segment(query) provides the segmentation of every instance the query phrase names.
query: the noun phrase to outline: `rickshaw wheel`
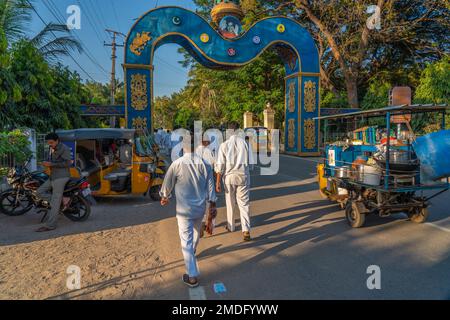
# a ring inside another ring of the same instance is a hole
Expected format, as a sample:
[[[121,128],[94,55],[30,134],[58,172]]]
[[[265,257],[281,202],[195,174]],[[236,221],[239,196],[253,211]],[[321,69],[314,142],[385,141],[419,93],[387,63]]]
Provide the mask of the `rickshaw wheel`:
[[[149,193],[150,198],[154,201],[160,201],[161,199],[160,193],[159,195],[161,189],[161,185],[157,185],[150,188]]]
[[[427,208],[415,208],[409,213],[408,214],[409,219],[413,222],[415,223],[419,223],[420,224],[426,222],[428,218],[429,214],[429,212]]]
[[[359,209],[357,205],[354,201],[349,201],[347,202],[346,211],[346,218],[349,225],[353,228],[359,228],[363,226],[365,222],[365,214],[362,214]]]

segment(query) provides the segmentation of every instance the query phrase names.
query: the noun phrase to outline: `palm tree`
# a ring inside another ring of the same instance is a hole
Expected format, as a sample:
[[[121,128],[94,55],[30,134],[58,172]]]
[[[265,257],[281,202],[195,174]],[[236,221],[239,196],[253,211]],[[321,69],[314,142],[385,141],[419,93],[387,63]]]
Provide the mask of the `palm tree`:
[[[67,56],[73,51],[82,52],[82,47],[80,43],[70,35],[70,31],[65,24],[48,23],[41,31],[29,40],[49,62],[57,60],[62,56]],[[32,18],[33,4],[28,0],[0,0],[0,29],[4,30],[7,39],[9,43],[13,43],[19,40],[26,38],[26,25],[30,23]]]
[[[51,23],[49,23],[36,35],[30,40],[32,44],[36,47],[43,56],[43,57],[49,61],[59,60],[60,56],[68,56],[71,51],[78,51],[80,54],[82,51],[82,47],[80,42],[79,42],[70,35],[70,31],[66,25]],[[56,33],[64,34],[60,36],[57,36]]]
[[[24,26],[31,21],[31,14],[32,6],[28,1],[24,0],[0,0],[0,29],[3,29],[9,44],[10,43],[14,42],[24,37],[25,33],[25,29]]]

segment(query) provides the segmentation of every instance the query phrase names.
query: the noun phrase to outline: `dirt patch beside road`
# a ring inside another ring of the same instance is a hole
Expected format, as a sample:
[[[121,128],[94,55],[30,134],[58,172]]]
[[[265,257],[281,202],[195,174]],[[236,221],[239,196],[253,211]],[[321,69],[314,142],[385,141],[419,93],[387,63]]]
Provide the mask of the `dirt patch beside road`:
[[[160,204],[152,203],[147,199],[138,198],[131,200],[109,200],[101,202],[94,210],[92,216],[86,223],[74,224],[61,216],[60,225],[55,233],[38,234],[34,232],[38,218],[31,213],[21,217],[0,216],[0,299],[117,299],[122,298],[129,299],[138,298],[135,292],[152,291],[152,285],[157,276],[157,271],[162,262],[158,252],[159,239],[157,221],[166,217],[157,215],[155,208]],[[81,270],[81,290],[70,291],[65,284],[68,277],[67,268],[72,265],[78,266]]]

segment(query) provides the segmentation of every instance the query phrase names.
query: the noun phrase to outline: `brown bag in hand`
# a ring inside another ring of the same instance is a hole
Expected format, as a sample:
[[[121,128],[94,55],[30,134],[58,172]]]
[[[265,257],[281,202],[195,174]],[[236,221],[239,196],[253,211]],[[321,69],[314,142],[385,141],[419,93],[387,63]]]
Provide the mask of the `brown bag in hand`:
[[[215,226],[215,222],[217,215],[217,208],[214,206],[209,205],[208,208],[208,213],[206,227],[206,231],[211,237],[213,234],[213,233]]]

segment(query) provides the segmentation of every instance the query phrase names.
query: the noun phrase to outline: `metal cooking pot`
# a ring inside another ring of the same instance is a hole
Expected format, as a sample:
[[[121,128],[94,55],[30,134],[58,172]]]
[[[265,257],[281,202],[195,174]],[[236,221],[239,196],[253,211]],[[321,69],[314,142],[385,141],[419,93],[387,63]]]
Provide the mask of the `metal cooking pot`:
[[[350,167],[344,166],[345,167],[340,167],[335,169],[335,177],[340,178],[349,178],[350,176],[350,171],[351,171]]]
[[[412,158],[412,153],[409,151],[393,149],[392,150],[391,148],[389,157],[390,159],[390,163],[397,164],[406,164],[410,162]],[[381,161],[386,161],[387,155],[386,153],[378,153],[375,157],[376,160]]]
[[[391,149],[389,159],[390,157],[390,162],[395,163],[407,163],[410,161],[411,157],[410,152],[402,150],[392,150]]]

